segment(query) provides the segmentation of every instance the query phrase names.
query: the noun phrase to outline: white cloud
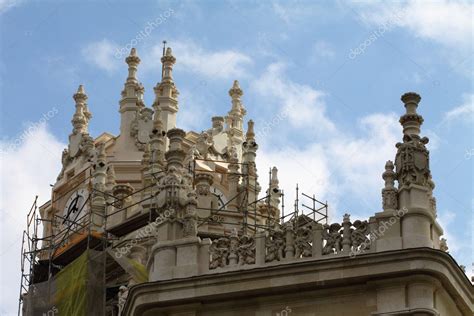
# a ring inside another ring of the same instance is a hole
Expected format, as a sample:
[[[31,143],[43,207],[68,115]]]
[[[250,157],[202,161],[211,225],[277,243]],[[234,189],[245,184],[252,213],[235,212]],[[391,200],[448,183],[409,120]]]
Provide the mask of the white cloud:
[[[363,21],[371,25],[375,25],[380,26],[388,23],[391,25],[407,29],[411,34],[423,39],[431,40],[452,49],[470,52],[472,48],[473,35],[472,22],[473,7],[471,3],[467,1],[451,1],[445,0],[435,1],[431,1],[413,0],[415,1],[391,2],[365,1],[353,1],[357,11],[361,16]]]
[[[312,48],[312,55],[314,56],[311,61],[317,61],[317,57],[323,58],[326,59],[331,59],[335,56],[335,52],[331,44],[325,41],[321,40],[315,42]]]
[[[276,165],[280,171],[280,182],[288,193],[287,206],[291,204],[294,197],[294,186],[297,182],[305,193],[315,193],[319,198],[330,200],[333,214],[342,214],[338,208],[347,196],[365,203],[367,210],[344,209],[354,215],[367,217],[379,210],[380,200],[380,191],[384,185],[381,176],[386,161],[395,159],[395,143],[401,139],[402,133],[397,115],[376,113],[363,117],[356,123],[361,136],[355,136],[350,131],[336,125],[327,115],[323,92],[316,90],[310,86],[293,82],[288,77],[282,64],[274,64],[269,66],[265,73],[252,84],[256,91],[267,103],[261,102],[278,113],[284,113],[285,109],[290,109],[287,116],[275,116],[281,120],[270,118],[269,122],[256,122],[257,141],[262,145],[257,157],[260,168],[267,168]],[[269,140],[277,138],[278,148]],[[266,189],[266,183],[260,183]]]
[[[327,133],[335,130],[335,126],[327,117],[325,111],[325,104],[323,100],[324,94],[322,91],[318,91],[307,85],[296,83],[288,79],[284,73],[286,66],[281,63],[270,64],[261,77],[255,80],[252,85],[259,95],[269,99],[265,99],[267,105],[271,105],[268,101],[273,101],[278,104],[277,108],[288,118],[288,122],[294,127],[305,128],[310,128],[315,132],[322,132]]]
[[[189,40],[177,40],[169,42],[177,61],[175,67],[178,71],[182,71],[196,73],[211,79],[232,79],[248,77],[247,67],[252,64],[251,58],[244,54],[232,49],[219,50],[209,51]],[[87,62],[99,68],[108,72],[113,72],[120,68],[125,57],[119,46],[115,43],[107,39],[90,43],[82,49],[82,54]],[[139,67],[139,71],[149,72],[150,71],[156,72],[161,71],[162,43],[153,46],[144,52],[137,51],[142,61]]]
[[[0,15],[17,6],[24,2],[23,0],[0,0]]]
[[[116,55],[119,50],[119,46],[115,43],[107,39],[103,39],[103,40],[95,42],[90,43],[83,48],[81,52],[85,60],[89,63],[99,68],[108,72],[113,72],[118,69],[123,58],[117,58]]]
[[[0,260],[1,279],[0,284],[0,315],[11,315],[16,314],[18,300],[20,276],[20,253],[22,232],[25,227],[27,213],[34,199],[35,195],[39,195],[39,205],[50,199],[51,192],[49,184],[54,183],[61,166],[61,152],[65,145],[59,142],[47,129],[45,124],[41,124],[20,144],[14,141],[0,141],[1,154],[0,159],[0,213],[1,217]]]
[[[463,97],[463,103],[460,105],[445,113],[444,117],[444,121],[464,120],[469,121],[473,121],[474,119],[474,94],[464,94]]]
[[[248,77],[247,67],[252,64],[252,60],[246,55],[235,50],[229,49],[226,50],[208,51],[191,41],[178,41],[170,42],[170,47],[172,47],[174,55],[177,59],[177,63],[176,68],[185,71],[194,72],[209,78],[235,79],[237,78]],[[159,51],[161,57],[161,51],[157,50]]]

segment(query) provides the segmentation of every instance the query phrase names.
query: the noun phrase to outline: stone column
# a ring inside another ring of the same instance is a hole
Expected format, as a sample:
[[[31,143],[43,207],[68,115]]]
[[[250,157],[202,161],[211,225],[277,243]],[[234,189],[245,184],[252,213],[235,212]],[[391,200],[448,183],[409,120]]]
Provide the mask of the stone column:
[[[288,222],[284,224],[284,229],[286,237],[285,254],[285,258],[286,260],[290,260],[294,259],[295,252],[294,241],[294,233],[293,226],[291,222]]]
[[[349,214],[345,214],[343,218],[343,222],[342,225],[343,227],[342,252],[346,254],[349,254],[351,249],[351,227],[350,216]]]
[[[321,258],[322,256],[323,240],[322,235],[323,227],[321,224],[317,223],[312,227],[312,235],[313,239],[312,244],[312,257],[317,258]]]

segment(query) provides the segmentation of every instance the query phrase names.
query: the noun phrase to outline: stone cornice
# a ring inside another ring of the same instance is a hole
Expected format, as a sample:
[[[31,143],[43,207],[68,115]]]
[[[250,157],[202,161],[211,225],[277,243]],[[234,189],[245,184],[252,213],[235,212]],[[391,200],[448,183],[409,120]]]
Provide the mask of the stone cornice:
[[[138,284],[131,288],[125,308],[125,315],[139,315],[142,308],[156,307],[185,302],[196,302],[210,300],[218,298],[234,298],[239,295],[245,295],[250,293],[266,295],[277,292],[330,287],[341,285],[345,286],[370,282],[375,280],[404,277],[418,275],[424,275],[432,277],[435,283],[439,281],[456,302],[459,307],[467,314],[472,310],[474,301],[474,288],[451,256],[444,252],[428,248],[414,248],[401,250],[367,254],[357,256],[349,260],[345,258],[335,258],[319,260],[309,259],[266,265],[255,268],[241,268],[231,271],[218,273],[214,272],[204,275],[188,278]]]

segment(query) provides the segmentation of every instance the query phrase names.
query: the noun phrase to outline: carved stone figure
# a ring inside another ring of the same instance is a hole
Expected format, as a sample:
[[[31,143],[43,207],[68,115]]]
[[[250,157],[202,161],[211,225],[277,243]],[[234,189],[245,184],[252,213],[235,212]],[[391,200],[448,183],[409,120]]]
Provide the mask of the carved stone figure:
[[[443,252],[448,252],[449,249],[447,243],[447,239],[443,238],[441,238],[440,243],[440,250],[445,251]]]
[[[397,179],[400,185],[418,184],[419,185],[428,186],[428,182],[431,177],[429,167],[429,153],[425,146],[429,141],[427,137],[420,138],[417,134],[413,134],[411,135],[405,135],[403,139],[403,143],[397,143],[396,147],[398,148],[395,162],[396,168]]]
[[[311,236],[311,229],[308,227],[301,227],[296,230],[295,239],[295,252],[296,250],[295,256],[296,258],[305,257],[310,257],[312,253]]]
[[[66,169],[72,160],[72,158],[70,157],[68,149],[64,149],[62,153],[62,159],[61,157],[62,164],[62,168],[59,175],[58,174],[57,180],[60,180],[64,175],[64,173]]]
[[[238,247],[238,255],[239,265],[252,264],[256,263],[255,262],[255,255],[256,247],[254,238],[246,235],[243,235],[240,239],[240,244]]]
[[[322,236],[323,234],[323,239],[327,241],[323,249],[323,255],[330,254],[335,252],[338,253],[341,251],[342,233],[340,230],[341,229],[341,225],[337,223],[335,223],[328,226],[326,223],[323,227]]]
[[[127,286],[120,286],[118,294],[117,293],[118,299],[118,308],[119,310],[118,315],[122,315],[122,312],[126,301],[128,296],[128,292],[129,290]]]
[[[265,259],[266,262],[279,261],[283,259],[283,255],[286,241],[285,240],[284,234],[282,230],[278,228],[274,229],[271,229],[265,241],[266,252]]]
[[[212,243],[209,249],[211,256],[210,269],[214,269],[218,267],[223,267],[227,265],[229,253],[230,242],[229,238],[225,237],[221,237]]]
[[[366,236],[370,233],[369,228],[369,226],[367,221],[363,221],[357,220],[353,223],[354,228],[356,229],[352,231],[351,236],[351,243],[354,251],[357,250],[363,243],[363,250],[366,250],[370,248],[370,241],[368,237]]]

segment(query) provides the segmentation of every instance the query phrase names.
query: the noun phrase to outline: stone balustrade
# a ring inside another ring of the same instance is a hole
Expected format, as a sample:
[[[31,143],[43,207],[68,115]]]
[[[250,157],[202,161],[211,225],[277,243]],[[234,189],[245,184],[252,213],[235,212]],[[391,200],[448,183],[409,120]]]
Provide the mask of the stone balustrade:
[[[209,249],[210,264],[208,269],[214,269],[255,264],[260,265],[273,262],[295,260],[306,258],[315,258],[319,259],[342,256],[353,256],[363,253],[376,251],[373,241],[376,235],[371,233],[377,229],[375,222],[357,220],[351,223],[349,214],[345,214],[341,223],[325,224],[316,223],[304,215],[283,224],[275,224],[271,228],[257,232],[256,236],[238,235],[236,230],[229,236],[214,239]]]

